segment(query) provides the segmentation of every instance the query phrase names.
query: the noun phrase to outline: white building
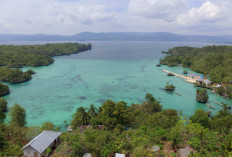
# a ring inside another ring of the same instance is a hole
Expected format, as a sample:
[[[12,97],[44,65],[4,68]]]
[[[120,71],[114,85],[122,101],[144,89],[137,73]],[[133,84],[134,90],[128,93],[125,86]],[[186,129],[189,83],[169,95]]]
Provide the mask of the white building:
[[[61,132],[50,131],[46,131],[46,130],[37,136],[21,149],[24,151],[24,157],[44,157],[46,154],[46,150],[47,148],[51,148],[55,145],[54,144],[58,143],[59,135],[60,137]]]
[[[125,157],[125,154],[121,154],[117,153],[116,152],[115,157]]]

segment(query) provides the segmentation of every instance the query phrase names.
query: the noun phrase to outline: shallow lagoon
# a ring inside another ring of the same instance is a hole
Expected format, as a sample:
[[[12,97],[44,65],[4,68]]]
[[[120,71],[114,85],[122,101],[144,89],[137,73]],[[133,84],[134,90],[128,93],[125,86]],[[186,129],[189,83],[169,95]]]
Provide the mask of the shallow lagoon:
[[[181,74],[185,68],[179,67],[168,67],[166,66],[156,67],[159,58],[163,57],[161,50],[167,50],[175,46],[192,46],[201,47],[209,44],[207,43],[192,43],[170,42],[112,42],[101,41],[97,42],[91,42],[93,46],[92,50],[68,56],[63,56],[55,57],[55,63],[48,66],[32,68],[36,73],[30,81],[23,83],[14,85],[10,85],[11,94],[4,97],[8,102],[10,107],[16,102],[22,105],[27,111],[27,119],[28,125],[39,125],[45,121],[51,121],[57,125],[64,126],[64,120],[69,121],[78,107],[82,106],[87,107],[91,104],[99,106],[107,99],[111,99],[115,101],[125,101],[129,104],[134,103],[141,103],[144,99],[145,94],[148,92],[152,93],[156,98],[160,100],[164,108],[172,108],[181,111],[187,116],[192,115],[197,108],[202,108],[206,111],[210,109],[204,104],[196,103],[195,98],[196,88],[191,84],[184,81],[180,78],[174,77],[168,77],[167,74],[160,70],[164,69]],[[232,105],[232,100],[223,98],[214,94],[209,93],[209,103],[216,108],[213,112],[214,114],[223,107],[215,104],[215,101],[220,102],[224,102]],[[183,96],[179,96],[174,93],[167,92],[162,89],[166,85],[166,81],[172,83],[176,86],[176,90]],[[41,44],[46,42],[17,42],[11,44]]]

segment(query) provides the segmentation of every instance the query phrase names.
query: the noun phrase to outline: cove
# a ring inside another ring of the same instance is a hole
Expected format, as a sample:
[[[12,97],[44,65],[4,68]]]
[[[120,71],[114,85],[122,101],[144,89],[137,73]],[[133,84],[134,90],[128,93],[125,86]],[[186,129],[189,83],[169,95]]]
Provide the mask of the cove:
[[[149,92],[153,94],[155,98],[159,99],[164,108],[172,108],[182,112],[184,115],[189,116],[195,112],[198,108],[203,108],[206,112],[210,109],[204,104],[197,103],[195,99],[196,88],[192,84],[188,83],[177,77],[168,77],[168,75],[160,70],[165,69],[177,73],[182,74],[183,70],[188,70],[191,74],[191,70],[180,67],[168,67],[166,66],[156,67],[159,58],[163,57],[162,50],[166,51],[170,48],[177,46],[191,46],[200,47],[208,45],[210,43],[166,42],[148,42],[138,41],[134,42],[124,41],[97,41],[91,42],[92,46],[92,50],[68,56],[62,56],[54,57],[55,62],[49,66],[37,67],[32,68],[36,73],[30,81],[18,84],[9,84],[11,94],[4,97],[8,102],[10,108],[15,102],[21,105],[26,109],[27,115],[27,125],[31,126],[40,125],[45,121],[50,121],[59,126],[64,126],[64,121],[69,122],[77,108],[81,106],[87,107],[91,104],[99,106],[108,99],[115,101],[125,101],[129,105],[132,103],[141,103],[144,99],[145,94]],[[214,103],[214,101],[228,103],[231,107],[232,100],[213,94],[209,90],[209,103],[217,109],[211,110],[213,114],[223,108]],[[166,82],[170,82],[176,86],[176,90],[183,96],[179,96],[174,93],[167,92],[163,90]],[[43,42],[25,42],[23,43],[11,43],[14,44],[43,44]],[[22,70],[27,70],[27,67]]]

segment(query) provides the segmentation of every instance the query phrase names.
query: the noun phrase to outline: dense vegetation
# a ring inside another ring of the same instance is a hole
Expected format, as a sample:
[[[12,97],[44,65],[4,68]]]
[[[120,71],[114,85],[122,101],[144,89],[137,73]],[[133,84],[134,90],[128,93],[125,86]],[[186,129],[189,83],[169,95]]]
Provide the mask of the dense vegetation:
[[[36,45],[22,45],[18,46],[14,45],[1,45],[0,48],[0,66],[3,66],[19,68],[23,66],[41,66],[50,64],[54,61],[52,57],[54,56],[63,55],[68,55],[91,49],[91,44],[85,45],[87,44],[69,43],[64,43],[60,44],[56,44]]]
[[[9,87],[8,86],[1,83],[0,84],[0,96],[3,96],[9,94],[10,90],[9,92]]]
[[[208,101],[208,94],[206,89],[197,89],[196,94],[196,99],[198,102],[205,103]]]
[[[172,84],[168,84],[170,83],[168,81],[165,87],[165,90],[171,90],[171,91],[175,90],[176,87]]]
[[[0,109],[2,112],[6,112],[7,110],[7,101],[5,99],[1,98],[0,99]]]
[[[173,156],[177,155],[174,150],[190,146],[193,151],[190,156],[194,157],[205,156],[228,156],[232,155],[232,114],[228,111],[226,106],[214,116],[210,119],[205,111],[201,110],[197,110],[194,115],[187,119],[178,114],[176,110],[170,109],[162,109],[162,105],[149,92],[145,97],[145,101],[141,104],[133,104],[129,107],[124,101],[116,102],[109,100],[103,103],[101,107],[97,108],[93,105],[88,108],[79,107],[73,117],[71,124],[73,132],[63,132],[61,136],[61,143],[52,155],[54,157],[65,156],[83,156],[84,153],[88,152],[94,156],[101,156],[105,157],[112,156],[117,152],[137,157],[144,156]],[[15,104],[13,108],[10,112],[10,122],[0,122],[0,152],[8,156],[18,156],[22,155],[22,147],[34,137],[44,130],[60,130],[50,122],[43,123],[41,127],[25,127],[25,121],[26,113],[20,105]],[[154,145],[159,146],[161,150],[157,152],[151,149]]]
[[[232,46],[218,46],[212,45],[214,46],[207,46],[202,48],[186,47],[176,47],[168,50],[167,54],[171,54],[164,57],[165,58],[160,60],[161,64],[164,64],[170,66],[175,66],[180,64],[185,67],[188,67],[197,72],[202,73],[205,75],[209,75],[211,80],[214,82],[225,82],[230,83],[232,80],[232,65],[231,67],[232,59]]]
[[[2,68],[0,68],[0,81],[14,83],[19,83],[27,81],[31,79],[31,74],[33,74],[33,71],[31,69],[25,72],[22,71],[18,69]]]

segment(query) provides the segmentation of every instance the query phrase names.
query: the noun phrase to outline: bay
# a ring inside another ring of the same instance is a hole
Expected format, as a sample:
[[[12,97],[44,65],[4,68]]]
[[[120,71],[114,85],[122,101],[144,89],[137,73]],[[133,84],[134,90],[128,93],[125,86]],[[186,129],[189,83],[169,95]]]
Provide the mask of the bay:
[[[148,42],[138,41],[134,42],[126,41],[90,41],[93,46],[92,50],[68,56],[64,56],[54,57],[55,62],[49,66],[37,67],[31,67],[36,73],[30,81],[18,84],[8,84],[10,88],[11,94],[4,97],[8,102],[9,107],[16,103],[18,103],[26,109],[27,115],[27,125],[31,126],[40,125],[45,121],[50,121],[59,126],[64,126],[64,119],[68,122],[72,119],[72,115],[79,106],[87,107],[91,104],[99,106],[108,99],[115,101],[125,101],[129,105],[133,103],[142,103],[147,92],[151,93],[160,101],[164,108],[172,108],[182,112],[184,115],[189,116],[193,114],[195,110],[201,108],[208,112],[207,105],[196,102],[195,97],[197,88],[177,77],[168,77],[167,74],[160,70],[164,69],[182,74],[183,70],[187,70],[191,73],[196,73],[188,69],[181,67],[169,67],[165,66],[157,67],[155,66],[164,55],[160,52],[176,46],[186,46],[203,47],[211,43],[165,42]],[[212,113],[214,114],[223,107],[215,104],[215,101],[222,102],[232,105],[232,99],[225,99],[220,96],[213,94],[209,91],[209,103],[216,108]],[[170,82],[176,86],[176,90],[181,96],[163,90],[166,82]],[[43,44],[52,42],[11,42],[10,44],[24,45],[25,44]],[[90,43],[85,40],[84,43]],[[27,67],[22,70],[29,69]]]

